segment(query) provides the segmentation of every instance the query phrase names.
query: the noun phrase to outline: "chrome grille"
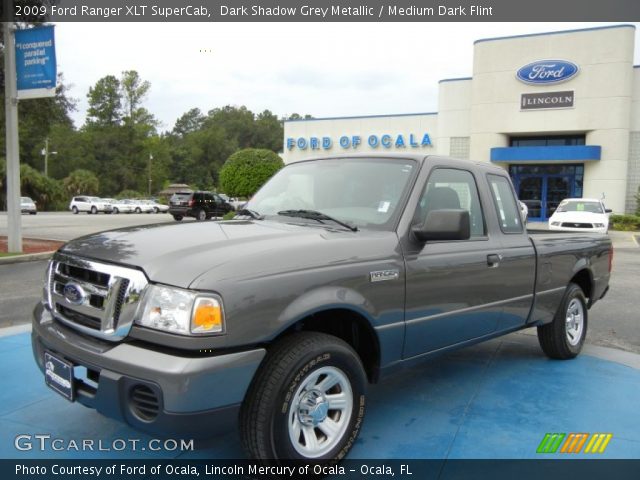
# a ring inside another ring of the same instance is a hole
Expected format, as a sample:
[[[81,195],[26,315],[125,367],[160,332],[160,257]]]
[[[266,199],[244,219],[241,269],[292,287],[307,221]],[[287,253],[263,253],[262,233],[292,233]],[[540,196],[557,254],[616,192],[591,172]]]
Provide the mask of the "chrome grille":
[[[54,317],[58,321],[83,332],[106,340],[119,341],[128,335],[143,291],[147,284],[146,277],[141,271],[80,258],[58,253],[54,257],[49,267],[47,300]]]

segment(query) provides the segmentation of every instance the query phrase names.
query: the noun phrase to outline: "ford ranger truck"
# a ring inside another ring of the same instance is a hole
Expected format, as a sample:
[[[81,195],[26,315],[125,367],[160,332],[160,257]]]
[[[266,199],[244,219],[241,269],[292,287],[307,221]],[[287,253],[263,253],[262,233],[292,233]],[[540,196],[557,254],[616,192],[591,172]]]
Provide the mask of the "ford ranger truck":
[[[32,333],[33,353],[47,384],[61,395],[146,432],[170,435],[208,436],[238,423],[246,455],[267,463],[293,458],[331,463],[346,456],[364,422],[367,384],[377,382],[396,369],[456,349],[535,325],[543,353],[554,359],[570,359],[578,355],[586,338],[589,308],[607,293],[613,250],[607,234],[540,232],[530,234],[523,226],[519,207],[508,173],[489,164],[425,155],[375,156],[326,157],[289,164],[272,177],[231,221],[139,226],[94,234],[73,240],[61,247],[48,265],[43,301],[35,307]]]

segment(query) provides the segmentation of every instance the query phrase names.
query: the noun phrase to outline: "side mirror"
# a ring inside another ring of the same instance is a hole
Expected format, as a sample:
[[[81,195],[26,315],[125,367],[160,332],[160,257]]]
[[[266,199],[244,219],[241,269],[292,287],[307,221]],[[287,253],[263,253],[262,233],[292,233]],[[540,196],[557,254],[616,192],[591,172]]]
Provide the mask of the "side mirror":
[[[605,213],[611,213],[614,211],[611,209],[605,209]]]
[[[443,209],[441,210],[433,210],[429,212],[423,225],[417,226],[412,229],[413,234],[419,241],[424,242],[432,240],[465,240],[470,238],[470,218],[468,210],[456,209]]]

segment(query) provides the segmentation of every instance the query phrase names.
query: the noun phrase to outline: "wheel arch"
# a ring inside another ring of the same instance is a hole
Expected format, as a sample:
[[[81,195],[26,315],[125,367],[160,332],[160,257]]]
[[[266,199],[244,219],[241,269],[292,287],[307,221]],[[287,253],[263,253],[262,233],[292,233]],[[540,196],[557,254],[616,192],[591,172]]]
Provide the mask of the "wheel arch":
[[[593,275],[591,271],[588,267],[584,266],[584,267],[575,272],[573,276],[570,281],[570,283],[574,283],[580,287],[588,301],[586,306],[590,307],[593,302],[593,296],[594,282]]]
[[[380,341],[374,328],[371,315],[360,306],[353,303],[337,303],[335,301],[330,303],[316,304],[312,308],[308,302],[309,298],[301,298],[292,303],[282,314],[279,323],[287,326],[273,339],[273,343],[294,332],[305,331],[312,331],[325,333],[338,337],[350,345],[359,356],[365,370],[369,382],[374,383],[378,380],[380,364]],[[348,298],[343,289],[339,289],[341,298]],[[365,300],[356,292],[350,292],[360,300]],[[320,295],[326,299],[327,290]],[[304,303],[307,308],[301,308]]]

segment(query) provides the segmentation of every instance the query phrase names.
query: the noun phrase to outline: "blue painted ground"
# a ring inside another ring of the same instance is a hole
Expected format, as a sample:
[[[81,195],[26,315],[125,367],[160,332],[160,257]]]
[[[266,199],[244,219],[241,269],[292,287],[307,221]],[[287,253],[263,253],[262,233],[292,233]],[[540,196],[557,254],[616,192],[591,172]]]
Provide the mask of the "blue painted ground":
[[[360,436],[349,457],[379,459],[540,458],[535,450],[546,432],[611,432],[614,436],[603,455],[579,454],[580,458],[640,458],[640,370],[585,355],[571,361],[549,361],[532,342],[513,342],[507,337],[441,357],[415,368],[408,369],[369,390],[366,420]],[[77,404],[71,404],[46,387],[32,357],[29,333],[0,338],[0,458],[185,458],[244,458],[236,432],[206,441],[195,441],[196,450],[192,452],[111,451],[107,452],[43,451],[18,451],[14,445],[14,438],[21,434],[49,434],[54,438],[101,441],[108,446],[115,439],[139,439],[142,445],[152,438]]]

